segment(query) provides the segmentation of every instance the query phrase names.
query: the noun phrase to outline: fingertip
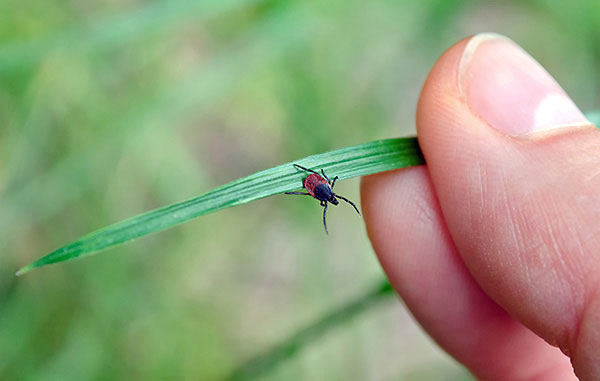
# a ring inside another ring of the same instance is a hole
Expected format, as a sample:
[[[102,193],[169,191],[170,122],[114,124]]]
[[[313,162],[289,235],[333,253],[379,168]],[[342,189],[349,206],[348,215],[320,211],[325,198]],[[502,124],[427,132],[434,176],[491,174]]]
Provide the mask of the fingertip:
[[[500,379],[527,379],[522,375],[532,375],[560,363],[561,372],[569,368],[568,360],[557,350],[551,347],[522,326],[484,294],[471,276],[456,252],[445,225],[426,167],[420,166],[377,174],[363,178],[361,188],[362,204],[370,239],[382,266],[390,281],[418,321],[440,345],[479,376]]]
[[[511,42],[495,38],[479,38],[464,55],[472,38],[463,40],[446,51],[435,64],[425,83],[418,103],[417,122],[419,141],[448,230],[465,264],[487,294],[536,333],[566,351],[575,349],[579,323],[585,315],[587,298],[597,287],[600,262],[595,254],[600,246],[597,218],[600,183],[597,167],[599,158],[600,132],[585,120],[555,81],[521,49]]]
[[[368,234],[374,244],[384,244],[390,241],[386,239],[397,234],[397,221],[402,221],[404,217],[404,212],[409,206],[407,200],[415,201],[413,196],[415,192],[426,193],[422,195],[427,197],[427,188],[422,187],[428,175],[425,166],[416,166],[381,173],[364,177],[361,182],[361,203]],[[417,222],[411,220],[411,225]]]

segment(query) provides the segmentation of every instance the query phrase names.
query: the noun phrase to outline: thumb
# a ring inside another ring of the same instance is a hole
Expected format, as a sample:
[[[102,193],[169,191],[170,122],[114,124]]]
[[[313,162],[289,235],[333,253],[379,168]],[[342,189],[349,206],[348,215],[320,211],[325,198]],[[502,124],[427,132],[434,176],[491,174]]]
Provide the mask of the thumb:
[[[445,53],[432,70],[421,94],[417,118],[418,135],[442,212],[452,238],[466,265],[483,290],[512,315],[550,343],[558,346],[570,356],[578,376],[583,379],[600,379],[600,282],[600,132],[584,116],[551,76],[534,60],[513,42],[501,36],[482,34],[460,42]]]

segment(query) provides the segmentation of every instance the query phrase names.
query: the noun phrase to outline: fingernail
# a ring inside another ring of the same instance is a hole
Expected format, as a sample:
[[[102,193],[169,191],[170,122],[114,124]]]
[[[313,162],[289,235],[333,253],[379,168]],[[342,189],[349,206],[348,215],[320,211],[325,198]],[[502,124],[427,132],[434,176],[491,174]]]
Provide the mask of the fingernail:
[[[516,44],[507,38],[499,35],[486,33],[474,36],[468,43],[462,56],[459,68],[459,88],[469,107],[492,127],[511,135],[523,135],[533,132],[589,123],[583,114],[560,86],[540,64]]]

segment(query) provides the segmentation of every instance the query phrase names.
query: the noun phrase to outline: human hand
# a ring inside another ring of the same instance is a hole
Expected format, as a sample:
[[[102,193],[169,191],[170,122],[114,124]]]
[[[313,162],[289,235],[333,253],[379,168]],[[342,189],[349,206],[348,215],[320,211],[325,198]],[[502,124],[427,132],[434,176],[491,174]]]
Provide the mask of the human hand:
[[[560,87],[543,68],[514,43],[499,36],[484,34],[457,43],[438,60],[425,83],[418,106],[417,119],[418,138],[428,165],[364,177],[362,184],[362,204],[369,237],[389,279],[418,321],[443,348],[472,371],[477,378],[488,380],[567,380],[571,379],[600,380],[600,131],[589,123]]]

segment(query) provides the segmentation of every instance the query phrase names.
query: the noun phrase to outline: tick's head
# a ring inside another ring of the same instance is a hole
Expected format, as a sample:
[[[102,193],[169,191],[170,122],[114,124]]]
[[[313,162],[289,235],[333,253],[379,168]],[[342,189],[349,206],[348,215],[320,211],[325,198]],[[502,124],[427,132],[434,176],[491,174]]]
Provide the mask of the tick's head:
[[[316,186],[314,190],[314,197],[321,201],[326,201],[331,202],[333,203],[332,199],[335,199],[334,195],[330,186],[328,183],[324,182]],[[336,202],[337,204],[337,199]]]
[[[335,196],[335,195],[332,194],[332,197],[328,201],[334,205],[338,205],[339,203],[339,202]]]

